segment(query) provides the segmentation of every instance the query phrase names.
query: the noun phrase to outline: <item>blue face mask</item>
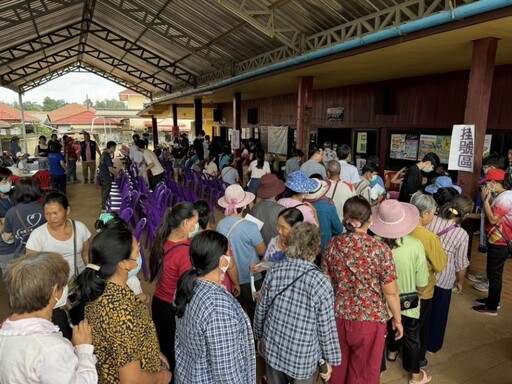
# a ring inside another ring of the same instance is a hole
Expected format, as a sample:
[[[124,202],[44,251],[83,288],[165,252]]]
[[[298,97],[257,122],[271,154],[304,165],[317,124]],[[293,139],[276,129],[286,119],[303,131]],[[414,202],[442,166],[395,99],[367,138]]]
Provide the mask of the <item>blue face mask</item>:
[[[134,269],[129,271],[128,273],[128,277],[132,277],[137,275],[137,274],[140,270],[142,266],[142,259],[140,253],[137,259],[137,267]]]
[[[0,193],[4,193],[4,194],[9,192],[12,188],[12,187],[11,183],[7,183],[9,184],[1,185],[0,186]]]
[[[191,238],[195,237],[199,232],[199,223],[196,223],[193,231],[188,234],[188,237]]]

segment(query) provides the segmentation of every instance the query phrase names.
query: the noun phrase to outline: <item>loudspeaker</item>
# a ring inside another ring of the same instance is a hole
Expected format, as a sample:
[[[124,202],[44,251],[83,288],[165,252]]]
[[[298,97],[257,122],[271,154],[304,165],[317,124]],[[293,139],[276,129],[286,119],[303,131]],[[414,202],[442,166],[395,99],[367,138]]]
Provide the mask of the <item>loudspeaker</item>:
[[[395,108],[394,97],[392,88],[388,86],[384,86],[376,89],[375,96],[375,113],[378,115],[395,115]]]
[[[218,122],[222,121],[221,113],[220,109],[213,109],[213,121]]]
[[[249,108],[247,112],[247,123],[250,124],[257,124],[258,122],[258,109],[256,108]]]

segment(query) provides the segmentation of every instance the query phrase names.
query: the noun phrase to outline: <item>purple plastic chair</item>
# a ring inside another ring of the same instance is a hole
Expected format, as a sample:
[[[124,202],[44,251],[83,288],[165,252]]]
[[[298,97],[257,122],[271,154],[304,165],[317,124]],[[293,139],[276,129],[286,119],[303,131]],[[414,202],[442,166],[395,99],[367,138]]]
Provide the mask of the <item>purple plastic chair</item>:
[[[144,279],[147,281],[149,278],[149,273],[147,264],[145,258],[144,253],[144,249],[141,245],[141,241],[142,233],[147,224],[147,220],[146,218],[142,218],[138,223],[135,229],[135,233],[134,235],[137,240],[139,243],[139,249],[142,260],[142,267]]]
[[[129,208],[126,208],[122,211],[120,212],[119,217],[125,221],[130,227],[133,227],[134,225],[134,211],[133,209],[128,207]]]

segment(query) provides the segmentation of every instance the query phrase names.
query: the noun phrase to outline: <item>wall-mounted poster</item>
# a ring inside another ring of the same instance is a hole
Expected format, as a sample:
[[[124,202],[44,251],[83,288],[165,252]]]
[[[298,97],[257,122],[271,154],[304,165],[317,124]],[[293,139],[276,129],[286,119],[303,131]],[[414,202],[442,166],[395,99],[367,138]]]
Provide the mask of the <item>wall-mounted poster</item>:
[[[367,150],[367,133],[365,132],[357,132],[357,136],[356,151],[357,153],[361,153],[366,154]]]
[[[483,156],[484,158],[490,155],[491,145],[492,139],[492,135],[490,134],[486,134],[485,137],[484,141]]]
[[[396,159],[411,160],[416,161],[418,156],[418,142],[419,142],[417,134],[392,134],[391,137],[390,158]]]
[[[340,122],[344,121],[344,107],[337,107],[335,108],[327,108],[327,121],[330,122]]]
[[[286,154],[288,146],[288,126],[268,126],[268,152],[272,153],[281,154]]]
[[[420,138],[418,155],[417,160],[420,161],[427,153],[432,152],[436,153],[440,159],[442,164],[448,164],[450,150],[451,140],[451,136],[429,135],[421,135]]]

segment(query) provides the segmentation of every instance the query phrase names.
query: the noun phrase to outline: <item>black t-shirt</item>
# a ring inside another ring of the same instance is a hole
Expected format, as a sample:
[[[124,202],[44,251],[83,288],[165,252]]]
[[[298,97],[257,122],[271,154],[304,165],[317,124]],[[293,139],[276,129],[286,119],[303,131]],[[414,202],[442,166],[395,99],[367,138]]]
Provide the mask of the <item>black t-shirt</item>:
[[[100,160],[99,169],[99,175],[100,179],[105,180],[110,180],[111,178],[111,174],[109,170],[109,167],[114,167],[114,165],[110,154],[108,151],[104,151],[101,156]]]
[[[398,201],[409,203],[412,195],[418,191],[422,188],[422,181],[423,177],[421,172],[416,164],[409,168],[405,174],[400,191]]]

